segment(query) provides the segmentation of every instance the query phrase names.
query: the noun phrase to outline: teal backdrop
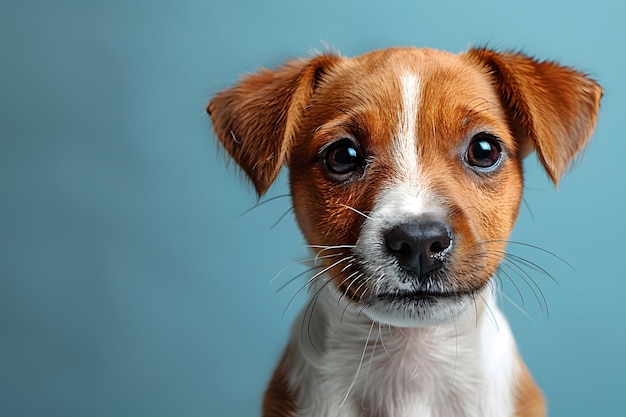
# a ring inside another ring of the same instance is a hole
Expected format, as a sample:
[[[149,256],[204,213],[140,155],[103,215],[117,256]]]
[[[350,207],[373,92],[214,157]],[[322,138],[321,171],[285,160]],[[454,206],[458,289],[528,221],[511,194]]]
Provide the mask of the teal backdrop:
[[[294,1],[27,0],[1,2],[0,13],[0,416],[258,416],[263,389],[285,342],[292,319],[304,301],[300,294],[289,304],[304,279],[278,289],[303,269],[293,266],[269,283],[284,266],[308,256],[285,197],[279,198],[241,215],[256,203],[254,192],[218,147],[204,108],[210,97],[245,73],[330,47],[350,56],[377,48],[400,45],[425,46],[459,52],[474,44],[522,50],[541,59],[554,59],[592,74],[605,88],[599,127],[585,155],[555,191],[533,155],[526,162],[526,195],[513,239],[550,250],[572,266],[544,252],[511,245],[510,252],[526,257],[549,271],[558,283],[536,270],[527,270],[542,292],[521,276],[513,277],[520,292],[505,281],[502,305],[512,325],[524,357],[546,395],[553,417],[624,416],[626,384],[626,282],[624,268],[626,149],[622,123],[626,122],[626,2],[546,0],[508,1]],[[288,187],[283,173],[267,197],[285,195]]]

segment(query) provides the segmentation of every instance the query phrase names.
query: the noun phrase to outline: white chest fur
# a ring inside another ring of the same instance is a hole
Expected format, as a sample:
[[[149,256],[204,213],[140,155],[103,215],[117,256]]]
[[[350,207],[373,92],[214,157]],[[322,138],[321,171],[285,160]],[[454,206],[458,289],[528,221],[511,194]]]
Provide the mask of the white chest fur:
[[[395,328],[373,322],[366,317],[338,302],[336,295],[330,289],[323,290],[312,313],[305,309],[294,325],[291,342],[296,358],[290,374],[291,385],[302,394],[299,416],[359,417],[460,417],[504,417],[513,415],[514,403],[514,382],[519,372],[515,344],[506,320],[499,311],[489,290],[484,291],[479,303],[451,322],[433,328]]]

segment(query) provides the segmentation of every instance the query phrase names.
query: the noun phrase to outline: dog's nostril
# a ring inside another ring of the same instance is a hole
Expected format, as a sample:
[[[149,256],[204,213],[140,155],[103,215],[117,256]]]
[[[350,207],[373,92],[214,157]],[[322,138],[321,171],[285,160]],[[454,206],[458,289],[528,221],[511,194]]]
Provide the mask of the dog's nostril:
[[[449,249],[452,243],[448,226],[444,223],[440,221],[430,220],[422,220],[400,224],[385,232],[386,243],[389,250],[397,259],[400,266],[407,271],[413,272],[420,276],[425,274],[441,266],[442,258],[445,251]]]
[[[404,257],[410,257],[412,254],[412,250],[411,246],[407,243],[406,242],[402,242],[398,251],[399,254]]]
[[[448,249],[451,243],[451,240],[448,234],[444,235],[440,235],[430,244],[429,251],[431,256],[443,252]]]

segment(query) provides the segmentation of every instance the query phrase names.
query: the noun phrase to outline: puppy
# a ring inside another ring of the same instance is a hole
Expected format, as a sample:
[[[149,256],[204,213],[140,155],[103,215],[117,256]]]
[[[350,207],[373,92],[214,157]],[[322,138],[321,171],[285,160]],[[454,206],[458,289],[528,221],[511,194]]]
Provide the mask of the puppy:
[[[395,48],[371,52],[352,59],[327,53],[310,59],[295,60],[276,70],[266,70],[244,77],[238,84],[217,94],[207,105],[217,137],[253,183],[260,197],[267,191],[284,163],[289,168],[291,192],[297,221],[315,256],[315,271],[307,282],[311,299],[295,323],[290,340],[265,393],[263,416],[316,416],[525,417],[546,415],[543,396],[517,352],[513,336],[495,301],[491,281],[504,257],[506,243],[518,214],[523,188],[522,159],[534,150],[551,180],[557,184],[595,129],[602,89],[584,74],[552,62],[540,62],[521,54],[476,48],[457,55],[431,49]]]

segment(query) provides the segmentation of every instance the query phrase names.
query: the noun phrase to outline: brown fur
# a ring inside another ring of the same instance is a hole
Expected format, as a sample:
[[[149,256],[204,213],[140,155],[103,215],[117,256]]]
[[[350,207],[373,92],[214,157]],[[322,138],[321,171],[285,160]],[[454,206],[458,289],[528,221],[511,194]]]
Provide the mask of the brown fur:
[[[551,179],[557,185],[575,157],[585,145],[595,127],[602,91],[598,84],[578,71],[548,61],[538,62],[521,54],[509,53],[498,53],[485,49],[472,49],[467,54],[488,69],[496,87],[500,93],[515,134],[520,138],[523,148],[527,152],[534,148]]]
[[[278,367],[275,370],[264,397],[262,412],[262,417],[289,417],[294,416],[297,410],[297,394],[289,385],[288,376],[292,367],[293,357],[290,346],[284,352]]]
[[[338,58],[330,56],[321,56],[315,59],[291,61],[278,71],[264,70],[244,78],[239,84],[216,95],[208,104],[207,110],[212,119],[214,128],[224,147],[250,178],[255,186],[259,195],[264,194],[277,176],[281,166],[286,161],[294,138],[297,133],[303,111],[311,98],[317,80],[322,77],[327,67]]]
[[[520,357],[519,359],[519,363],[521,367],[521,372],[519,376],[517,399],[517,408],[516,417],[539,417],[546,416],[547,412],[544,398],[542,393],[533,379],[528,369]]]

